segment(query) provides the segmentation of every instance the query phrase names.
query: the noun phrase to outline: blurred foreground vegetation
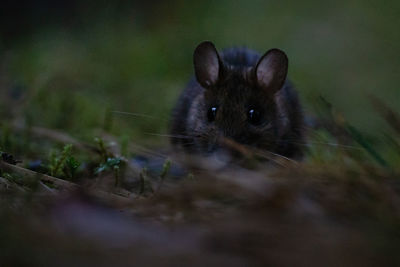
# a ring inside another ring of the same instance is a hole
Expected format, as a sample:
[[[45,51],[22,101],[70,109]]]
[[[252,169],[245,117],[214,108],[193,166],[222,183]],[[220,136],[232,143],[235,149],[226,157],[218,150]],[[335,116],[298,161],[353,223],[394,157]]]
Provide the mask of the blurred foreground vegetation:
[[[370,2],[355,0],[329,4],[315,1],[295,2],[285,5],[278,1],[201,1],[197,2],[171,1],[97,3],[89,1],[52,4],[45,0],[29,3],[26,10],[9,3],[1,12],[0,79],[0,229],[1,262],[8,266],[49,266],[170,265],[244,265],[248,264],[301,265],[393,266],[400,262],[397,251],[400,243],[400,168],[400,91],[398,85],[400,37],[398,30],[400,5],[398,1]],[[276,46],[286,51],[290,60],[290,76],[297,87],[307,112],[318,124],[310,128],[305,160],[298,162],[272,157],[267,164],[250,158],[248,168],[233,166],[227,169],[211,169],[212,162],[183,162],[171,155],[166,137],[170,112],[179,93],[192,74],[192,51],[201,40],[211,40],[220,48],[245,45],[262,52]]]

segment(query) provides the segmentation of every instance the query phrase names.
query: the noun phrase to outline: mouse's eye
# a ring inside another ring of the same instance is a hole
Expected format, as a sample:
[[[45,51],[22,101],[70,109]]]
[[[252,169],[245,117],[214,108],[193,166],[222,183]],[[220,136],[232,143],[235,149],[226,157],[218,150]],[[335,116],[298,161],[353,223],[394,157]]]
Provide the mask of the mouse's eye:
[[[258,110],[254,109],[250,109],[248,112],[248,120],[251,124],[255,125],[259,125],[261,121],[261,119],[260,112]]]
[[[209,122],[211,122],[215,120],[217,112],[217,107],[214,106],[214,107],[209,108],[208,112],[207,113],[207,117]]]

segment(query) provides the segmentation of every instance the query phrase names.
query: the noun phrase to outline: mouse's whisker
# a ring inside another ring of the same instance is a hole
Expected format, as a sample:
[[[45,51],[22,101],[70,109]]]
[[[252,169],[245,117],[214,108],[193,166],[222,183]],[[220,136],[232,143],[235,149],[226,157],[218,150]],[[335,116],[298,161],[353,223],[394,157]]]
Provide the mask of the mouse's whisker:
[[[166,134],[150,133],[147,132],[144,134],[149,135],[163,137],[175,138],[180,139],[189,139],[193,138],[193,137],[185,135],[180,135]]]
[[[314,145],[322,145],[326,146],[337,147],[345,149],[349,149],[362,150],[362,148],[356,146],[346,145],[341,144],[337,143],[325,142],[311,141],[303,142],[305,143],[299,142],[287,141],[287,143],[297,145],[309,147],[311,147]]]
[[[277,157],[293,163],[297,164],[298,162],[292,159],[277,153],[271,152],[273,151],[266,150],[262,152],[261,151],[258,151],[258,153],[264,154],[263,152],[265,152]]]
[[[283,167],[286,167],[286,165],[284,164],[275,157],[278,155],[272,155],[274,156],[268,155],[260,151],[255,151],[255,155],[256,155],[260,156],[277,164]],[[268,150],[267,152],[269,152]]]
[[[159,120],[161,119],[155,116],[150,115],[141,113],[137,113],[121,111],[114,110],[112,111],[111,112],[111,113],[121,115],[125,115],[137,117],[152,119],[156,119]]]

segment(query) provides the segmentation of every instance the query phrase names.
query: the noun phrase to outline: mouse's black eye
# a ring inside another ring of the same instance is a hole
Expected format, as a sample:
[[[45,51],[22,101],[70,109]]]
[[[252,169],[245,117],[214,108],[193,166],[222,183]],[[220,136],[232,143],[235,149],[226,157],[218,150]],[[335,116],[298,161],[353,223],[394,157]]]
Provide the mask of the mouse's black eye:
[[[248,112],[248,120],[251,124],[255,125],[259,125],[261,123],[261,119],[260,112],[258,110],[254,109],[250,109]]]
[[[211,122],[215,120],[217,112],[217,107],[214,106],[214,107],[209,108],[208,112],[207,113],[207,117],[209,122]]]

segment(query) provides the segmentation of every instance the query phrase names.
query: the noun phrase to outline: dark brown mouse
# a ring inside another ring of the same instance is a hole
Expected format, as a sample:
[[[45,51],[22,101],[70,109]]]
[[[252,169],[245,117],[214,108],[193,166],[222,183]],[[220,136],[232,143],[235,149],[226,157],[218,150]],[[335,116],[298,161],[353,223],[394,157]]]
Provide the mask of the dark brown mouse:
[[[195,76],[181,94],[173,111],[170,131],[172,144],[177,149],[182,148],[187,152],[206,155],[223,150],[232,150],[226,146],[226,140],[258,150],[267,151],[287,157],[301,157],[301,143],[303,143],[303,112],[295,89],[287,79],[288,59],[285,53],[278,49],[271,49],[262,56],[248,48],[233,48],[225,50],[219,55],[213,43],[206,41],[198,45],[194,52],[194,66]]]

